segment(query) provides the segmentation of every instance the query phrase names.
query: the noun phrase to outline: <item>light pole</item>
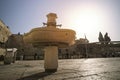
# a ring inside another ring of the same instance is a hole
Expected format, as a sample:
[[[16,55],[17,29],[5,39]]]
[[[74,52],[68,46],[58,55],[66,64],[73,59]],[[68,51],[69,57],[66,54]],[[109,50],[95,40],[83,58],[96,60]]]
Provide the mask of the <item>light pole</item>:
[[[88,49],[87,45],[88,41],[86,37],[86,34],[85,37],[85,50],[86,58],[88,58]]]

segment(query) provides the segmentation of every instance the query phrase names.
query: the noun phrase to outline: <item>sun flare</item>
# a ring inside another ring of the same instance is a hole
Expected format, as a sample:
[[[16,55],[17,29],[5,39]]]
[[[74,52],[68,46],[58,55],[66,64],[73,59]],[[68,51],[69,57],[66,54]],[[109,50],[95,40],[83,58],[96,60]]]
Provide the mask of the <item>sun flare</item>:
[[[92,10],[82,10],[84,11],[80,10],[82,11],[76,11],[68,15],[68,19],[66,20],[67,22],[65,23],[69,24],[70,27],[75,30],[77,34],[77,38],[83,37],[80,35],[84,35],[85,34],[91,36],[89,37],[93,37],[90,35],[94,35],[94,33],[98,33],[101,28],[102,30],[102,24],[101,24],[103,21],[102,13],[101,15],[99,12]]]
[[[93,32],[98,26],[99,28],[99,25],[101,21],[100,20],[100,16],[99,15],[92,12],[86,12],[79,14],[76,18],[75,16],[73,20],[75,20],[73,22],[75,26],[80,26],[78,27],[82,30],[80,31],[87,33],[85,32],[89,33]]]

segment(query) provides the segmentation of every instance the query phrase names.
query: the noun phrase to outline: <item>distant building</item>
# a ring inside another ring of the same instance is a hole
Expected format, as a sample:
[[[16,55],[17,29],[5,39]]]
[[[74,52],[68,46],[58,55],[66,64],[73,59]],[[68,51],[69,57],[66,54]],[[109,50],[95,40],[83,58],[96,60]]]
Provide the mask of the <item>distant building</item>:
[[[59,48],[58,51],[58,55],[59,59],[69,59],[84,58],[88,57],[90,58],[105,57],[115,57],[120,56],[120,41],[114,42],[114,43],[112,42],[106,46],[106,45],[99,44],[99,42],[93,43],[89,43],[89,41],[87,39],[81,38],[77,40],[75,40],[75,44],[66,48]],[[15,48],[14,47],[18,49],[17,54],[17,59],[20,59],[21,54],[22,55],[24,60],[33,60],[44,59],[44,50],[41,48],[36,48],[31,45],[33,44],[28,44],[24,43],[23,39],[23,35],[19,33],[18,34],[14,34],[10,35],[8,40],[7,43],[7,47],[11,48]]]
[[[88,39],[83,38],[79,38],[81,39],[76,40],[76,44],[88,44],[89,43]]]
[[[59,49],[59,56],[60,60],[62,58],[69,58],[67,59],[74,58],[80,58],[84,56],[81,54],[85,54],[85,49],[83,49],[81,48],[82,51],[76,49],[79,49],[77,48],[79,44],[80,46],[80,44],[84,45],[84,48],[86,44],[90,44],[89,43],[88,39],[83,38],[79,38],[81,39],[75,40],[75,44],[66,48],[63,48]]]
[[[13,34],[10,36],[9,37],[9,38],[6,45],[8,48],[17,48],[18,49],[17,52],[17,59],[19,60],[22,55],[23,59],[28,60],[29,60],[33,59],[31,60],[36,59],[43,59],[43,53],[42,49],[38,49],[33,47],[32,44],[28,44],[24,43],[23,39],[23,35],[19,33],[17,34]]]

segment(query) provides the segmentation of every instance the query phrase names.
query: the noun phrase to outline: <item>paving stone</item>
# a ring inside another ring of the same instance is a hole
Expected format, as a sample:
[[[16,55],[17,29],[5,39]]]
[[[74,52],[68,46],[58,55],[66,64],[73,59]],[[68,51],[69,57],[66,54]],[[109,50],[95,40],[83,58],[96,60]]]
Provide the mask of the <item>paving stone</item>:
[[[88,59],[67,59],[59,60],[59,64],[58,71],[53,73],[48,73],[44,72],[44,62],[43,60],[39,60],[23,61],[16,61],[16,63],[8,65],[4,65],[3,62],[0,62],[0,80],[120,80],[120,58],[90,58]]]

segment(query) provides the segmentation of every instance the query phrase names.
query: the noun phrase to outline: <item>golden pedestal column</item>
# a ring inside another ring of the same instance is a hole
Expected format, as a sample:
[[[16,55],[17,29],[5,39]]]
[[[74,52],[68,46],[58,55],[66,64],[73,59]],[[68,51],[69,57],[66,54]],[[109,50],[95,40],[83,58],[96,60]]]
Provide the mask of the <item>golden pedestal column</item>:
[[[44,67],[46,72],[53,72],[57,71],[58,65],[58,47],[56,46],[49,46],[45,47],[44,60]]]

